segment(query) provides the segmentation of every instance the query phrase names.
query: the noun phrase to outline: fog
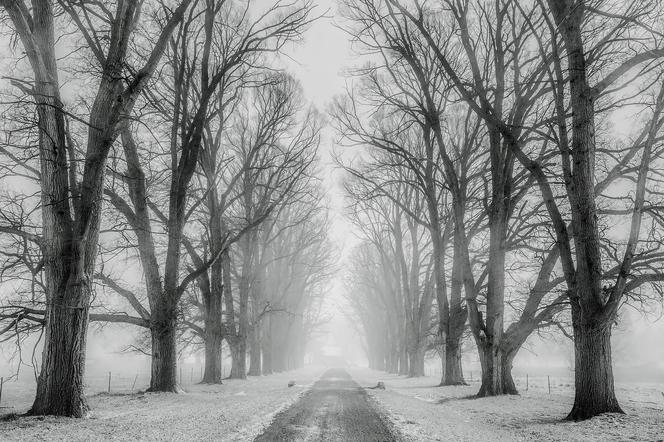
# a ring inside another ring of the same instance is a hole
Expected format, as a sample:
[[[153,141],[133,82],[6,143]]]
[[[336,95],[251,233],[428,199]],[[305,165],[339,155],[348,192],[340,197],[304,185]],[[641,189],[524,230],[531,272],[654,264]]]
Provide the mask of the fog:
[[[482,1],[317,0],[256,2],[147,0],[143,3],[0,2],[0,378],[0,405],[14,418],[24,413],[73,417],[111,416],[107,434],[124,421],[112,408],[142,409],[125,401],[148,398],[154,409],[181,401],[179,413],[228,416],[222,438],[206,423],[179,430],[179,440],[305,440],[301,428],[314,428],[321,440],[371,440],[370,434],[426,440],[482,440],[495,432],[497,440],[517,440],[526,433],[555,440],[599,436],[593,427],[565,429],[548,426],[562,419],[584,421],[606,413],[636,415],[613,435],[618,439],[638,427],[644,440],[664,427],[654,416],[664,395],[664,200],[664,112],[662,6],[657,2],[499,2],[490,7]],[[45,428],[35,421],[27,427],[0,421],[19,440],[43,437]],[[356,436],[344,418],[324,434],[329,413],[363,416]],[[453,425],[485,410],[492,418],[480,426]],[[446,404],[471,397],[479,400],[456,411]],[[159,429],[122,437],[159,439]],[[94,435],[94,424],[85,424],[73,439]],[[157,428],[174,416],[154,415],[149,422]],[[333,410],[327,391],[349,404]],[[206,395],[224,399],[217,410]],[[64,423],[54,438],[70,435]],[[321,410],[301,419],[302,410]]]

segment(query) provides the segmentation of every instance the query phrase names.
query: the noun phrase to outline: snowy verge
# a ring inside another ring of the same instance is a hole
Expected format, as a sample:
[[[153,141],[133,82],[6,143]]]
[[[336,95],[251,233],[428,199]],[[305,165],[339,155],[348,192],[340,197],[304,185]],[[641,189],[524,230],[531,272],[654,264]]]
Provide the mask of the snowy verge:
[[[299,370],[240,380],[226,380],[223,385],[190,385],[185,394],[101,394],[90,396],[89,401],[92,408],[92,417],[88,419],[76,419],[52,417],[22,417],[0,421],[0,433],[2,441],[49,440],[84,441],[94,440],[181,441],[209,441],[213,440],[236,441],[250,441],[263,430],[277,412],[293,403],[324,371],[325,367],[307,367]],[[292,379],[297,385],[289,388],[287,383]],[[14,410],[20,413],[27,410]]]
[[[408,378],[362,368],[348,369],[355,380],[363,387],[375,386],[378,381],[384,381],[387,390],[366,390],[380,405],[402,434],[412,441],[477,441],[481,440],[502,441],[620,441],[632,440],[645,441],[658,441],[664,439],[664,400],[657,402],[643,395],[636,384],[632,390],[623,384],[618,390],[618,397],[627,415],[609,414],[581,422],[567,422],[562,420],[571,407],[574,398],[568,394],[548,394],[540,389],[534,389],[521,395],[476,399],[469,399],[477,390],[480,384],[456,387],[437,387],[439,377]]]

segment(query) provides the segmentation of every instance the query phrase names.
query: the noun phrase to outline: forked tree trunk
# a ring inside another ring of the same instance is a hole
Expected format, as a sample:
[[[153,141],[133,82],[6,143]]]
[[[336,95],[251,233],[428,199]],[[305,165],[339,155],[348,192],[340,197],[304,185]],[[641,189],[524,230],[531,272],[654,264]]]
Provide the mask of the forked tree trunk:
[[[506,157],[500,153],[501,137],[495,126],[489,123],[488,127],[491,146],[492,195],[489,217],[490,230],[489,241],[489,253],[486,304],[486,316],[485,327],[481,330],[474,331],[482,365],[482,384],[478,393],[478,397],[508,394],[517,394],[516,389],[505,380],[504,373],[504,359],[501,347],[504,331],[504,307],[506,247],[506,241],[510,215],[509,207],[510,203],[512,174],[511,173],[513,159]],[[481,312],[480,318],[476,323],[481,323]]]
[[[48,317],[46,321],[45,342],[41,372],[39,377],[36,396],[29,414],[36,415],[55,415],[75,417],[84,417],[90,412],[84,393],[85,344],[88,319],[88,303],[86,302],[79,308],[74,306],[54,305],[47,311]],[[81,286],[77,290],[84,290]]]
[[[573,407],[566,419],[572,420],[584,420],[602,413],[623,413],[615,395],[614,380],[612,370],[611,345],[611,323],[592,326],[584,324],[575,324],[574,328],[575,346],[575,398]]]
[[[151,371],[151,381],[148,391],[155,392],[179,392],[177,380],[177,358],[176,335],[176,326],[177,322],[175,314],[163,314],[162,318],[153,320],[151,327],[152,348]]]
[[[463,377],[463,373],[461,361],[462,352],[461,351],[461,344],[460,340],[450,336],[446,341],[445,346],[445,352],[444,363],[445,365],[441,382],[441,386],[458,385],[466,385]]]
[[[482,382],[477,397],[484,397],[511,394],[518,394],[511,376],[511,360],[505,359],[505,355],[497,346],[483,345],[479,348],[482,371]],[[509,375],[505,376],[506,372]]]

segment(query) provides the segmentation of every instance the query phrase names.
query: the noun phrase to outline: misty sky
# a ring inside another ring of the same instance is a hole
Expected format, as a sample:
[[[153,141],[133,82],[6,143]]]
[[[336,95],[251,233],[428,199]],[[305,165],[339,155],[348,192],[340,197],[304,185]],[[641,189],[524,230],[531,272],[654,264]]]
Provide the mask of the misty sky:
[[[318,0],[318,12],[327,16],[313,24],[302,42],[288,47],[282,59],[287,71],[299,79],[306,96],[323,114],[335,96],[344,92],[345,85],[350,80],[344,71],[361,63],[361,59],[353,53],[348,35],[336,26],[342,21],[335,17],[337,8],[334,0]],[[320,342],[328,346],[348,349],[354,355],[358,354],[359,340],[345,316],[340,312],[343,274],[353,270],[344,267],[345,256],[357,241],[352,224],[342,216],[345,204],[342,186],[343,173],[334,167],[331,153],[338,150],[334,146],[335,135],[329,126],[324,132],[324,138],[321,148],[321,172],[332,220],[330,238],[338,249],[340,259],[338,272],[332,283],[326,309],[336,316],[327,328],[328,335],[321,338]],[[623,314],[624,320],[614,333],[616,342],[614,362],[618,365],[650,365],[655,369],[664,370],[664,348],[660,343],[664,330],[664,321],[655,322],[657,317],[656,313],[646,318],[628,309]],[[560,338],[555,340],[555,344],[545,343],[534,334],[530,347],[521,351],[514,365],[517,370],[530,366],[545,366],[553,364],[562,367],[566,366],[571,353],[571,343]],[[91,352],[92,358],[120,350],[135,334],[134,329],[120,332],[123,345],[110,350],[114,341],[105,333],[91,333],[91,344],[97,342],[101,348]],[[0,39],[0,70],[6,69],[8,60],[3,55],[7,48],[6,39],[3,35]],[[8,85],[0,79],[0,88]],[[467,352],[471,357],[475,358],[475,352]],[[623,125],[630,125],[629,121],[623,121]],[[617,369],[618,379],[621,373]]]
[[[318,0],[320,11],[329,10],[328,17],[316,22],[305,36],[305,40],[287,51],[290,60],[285,59],[287,70],[299,79],[307,97],[323,113],[335,96],[344,93],[346,84],[350,81],[347,70],[362,63],[362,59],[354,52],[349,36],[338,26],[344,22],[337,14],[336,0]],[[356,354],[356,342],[352,342],[353,334],[347,332],[349,325],[338,310],[344,303],[340,298],[343,288],[340,280],[343,274],[354,270],[344,266],[344,258],[357,241],[352,224],[343,217],[344,198],[342,186],[343,173],[334,167],[330,153],[334,151],[343,153],[344,149],[334,146],[335,135],[331,129],[327,128],[322,149],[322,167],[333,221],[330,236],[340,249],[340,270],[333,283],[327,308],[334,310],[335,318],[327,331],[333,335],[324,340],[329,344],[354,348],[350,353]],[[615,358],[616,365],[651,366],[653,370],[664,370],[664,348],[658,344],[664,333],[664,321],[658,321],[660,313],[656,311],[645,317],[631,309],[625,309],[622,314],[623,320],[614,332]],[[519,355],[514,365],[516,370],[527,367],[542,367],[553,366],[564,368],[573,361],[572,343],[563,338],[546,341],[534,334]],[[632,119],[617,117],[611,124],[613,130],[619,133],[630,128]],[[625,374],[616,369],[618,379]],[[465,355],[475,358],[474,350]],[[474,366],[474,360],[466,361]]]

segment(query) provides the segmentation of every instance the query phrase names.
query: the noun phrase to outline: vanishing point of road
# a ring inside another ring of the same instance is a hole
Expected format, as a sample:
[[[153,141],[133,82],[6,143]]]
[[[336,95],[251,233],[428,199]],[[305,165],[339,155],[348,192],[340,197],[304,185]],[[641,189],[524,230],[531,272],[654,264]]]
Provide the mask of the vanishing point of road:
[[[330,369],[295,403],[285,410],[277,414],[270,426],[261,435],[256,438],[254,442],[293,441],[350,441],[373,442],[394,442],[402,440],[391,429],[387,420],[368,400],[366,392],[357,384],[344,369]]]

